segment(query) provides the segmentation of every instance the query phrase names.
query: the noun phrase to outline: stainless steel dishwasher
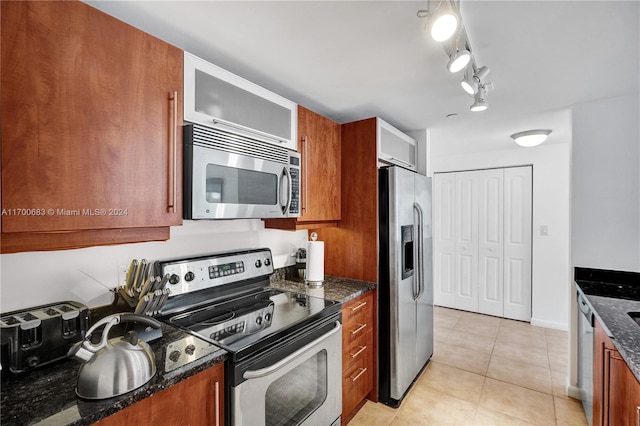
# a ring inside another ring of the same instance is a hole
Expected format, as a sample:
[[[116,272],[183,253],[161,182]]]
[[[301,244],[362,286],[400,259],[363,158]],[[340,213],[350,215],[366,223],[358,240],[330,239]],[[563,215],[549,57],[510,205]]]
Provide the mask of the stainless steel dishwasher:
[[[578,306],[580,311],[578,326],[578,384],[583,407],[587,419],[590,426],[592,425],[593,393],[593,377],[594,333],[594,315],[583,293],[579,289],[577,297]]]

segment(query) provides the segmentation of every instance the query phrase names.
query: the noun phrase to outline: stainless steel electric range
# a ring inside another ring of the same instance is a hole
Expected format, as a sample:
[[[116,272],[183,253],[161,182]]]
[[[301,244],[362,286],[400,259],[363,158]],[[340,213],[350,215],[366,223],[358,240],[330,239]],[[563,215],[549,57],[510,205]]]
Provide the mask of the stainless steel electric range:
[[[170,297],[159,313],[158,319],[184,330],[201,339],[224,349],[230,354],[225,367],[225,415],[227,424],[238,425],[328,425],[339,424],[341,411],[341,319],[339,303],[302,294],[269,288],[269,276],[274,272],[272,255],[269,249],[254,249],[158,262],[156,274],[169,274]],[[192,341],[189,346],[173,348],[167,351],[168,358],[177,362],[199,351]]]

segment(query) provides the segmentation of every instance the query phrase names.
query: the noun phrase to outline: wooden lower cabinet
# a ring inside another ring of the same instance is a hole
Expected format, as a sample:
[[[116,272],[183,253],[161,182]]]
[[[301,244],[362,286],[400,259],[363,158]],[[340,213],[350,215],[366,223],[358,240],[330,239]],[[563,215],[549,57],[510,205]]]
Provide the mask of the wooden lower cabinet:
[[[374,389],[375,373],[374,368],[375,364],[374,359],[375,354],[374,345],[374,292],[370,291],[344,304],[342,309],[343,329],[342,343],[343,347],[343,359],[342,368],[343,372],[342,387],[342,424],[346,424],[357,412],[357,410]]]
[[[167,389],[132,405],[96,423],[100,426],[159,425],[188,425],[197,426],[204,425],[211,426],[224,425],[224,370],[224,363],[220,363]]]
[[[596,321],[594,335],[594,385],[593,408],[593,426],[640,426],[640,384],[610,340],[599,321]]]

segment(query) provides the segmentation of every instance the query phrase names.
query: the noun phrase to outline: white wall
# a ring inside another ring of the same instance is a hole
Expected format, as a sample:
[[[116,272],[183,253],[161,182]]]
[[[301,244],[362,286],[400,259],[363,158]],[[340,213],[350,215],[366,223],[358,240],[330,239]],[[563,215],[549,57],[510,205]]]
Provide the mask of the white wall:
[[[638,96],[627,96],[573,106],[573,130],[572,213],[572,258],[574,266],[640,272],[640,113]]]
[[[171,235],[169,241],[93,247],[73,250],[8,254],[0,255],[0,312],[6,312],[59,301],[70,300],[78,301],[92,307],[112,302],[110,290],[117,286],[121,267],[127,265],[133,258],[150,260],[167,259],[239,249],[265,247],[270,248],[274,257],[274,266],[278,268],[293,264],[296,259],[289,256],[291,246],[302,247],[307,239],[307,231],[285,231],[264,229],[264,221],[253,220],[203,221],[185,221],[183,226],[171,228]]]
[[[552,328],[567,330],[569,326],[570,264],[569,252],[570,230],[570,140],[531,148],[521,148],[513,144],[515,148],[498,151],[458,153],[451,155],[439,155],[431,158],[431,167],[434,172],[468,170],[533,164],[533,207],[532,296],[532,324]],[[548,236],[541,236],[539,231],[542,225],[548,226]],[[438,144],[438,135],[432,133],[432,144]]]

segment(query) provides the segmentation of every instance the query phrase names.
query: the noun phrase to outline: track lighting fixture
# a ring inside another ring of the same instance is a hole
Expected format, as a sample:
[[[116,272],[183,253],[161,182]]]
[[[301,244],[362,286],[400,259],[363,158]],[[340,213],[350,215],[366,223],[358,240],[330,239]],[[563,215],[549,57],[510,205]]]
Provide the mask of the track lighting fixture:
[[[471,107],[471,111],[485,111],[488,107],[485,98],[488,89],[492,88],[491,83],[483,82],[489,72],[489,68],[485,66],[477,68],[473,57],[470,43],[465,29],[462,24],[459,5],[460,0],[439,0],[436,7],[432,9],[432,1],[428,0],[428,6],[426,10],[418,10],[417,14],[419,18],[426,19],[425,30],[428,26],[432,37],[436,41],[443,42],[443,48],[449,59],[447,66],[448,72],[455,73],[465,70],[464,77],[460,83],[464,91],[475,98]],[[449,40],[455,35],[455,40]]]
[[[464,74],[463,80],[461,81],[461,85],[464,91],[470,95],[474,95],[478,89],[478,85],[473,74],[468,66]]]
[[[461,50],[457,50],[452,54],[450,55],[450,59],[447,65],[447,69],[452,73],[456,73],[467,67],[467,66],[471,60],[471,54],[468,50],[465,49]]]
[[[523,147],[533,147],[539,145],[544,142],[552,131],[547,129],[538,129],[536,130],[532,130],[520,132],[511,135],[511,138],[514,139],[515,143]]]
[[[484,85],[479,85],[477,92],[474,97],[474,103],[470,107],[471,112],[480,112],[485,110],[489,107],[484,98],[486,94],[486,89]]]
[[[440,0],[434,9],[431,8],[431,1],[429,0],[428,5],[428,9],[419,10],[417,13],[418,17],[423,18],[427,18],[427,25],[430,25],[430,33],[433,40],[440,42],[446,41],[454,35],[458,29],[460,23],[459,14],[455,11],[450,2],[450,0]]]

